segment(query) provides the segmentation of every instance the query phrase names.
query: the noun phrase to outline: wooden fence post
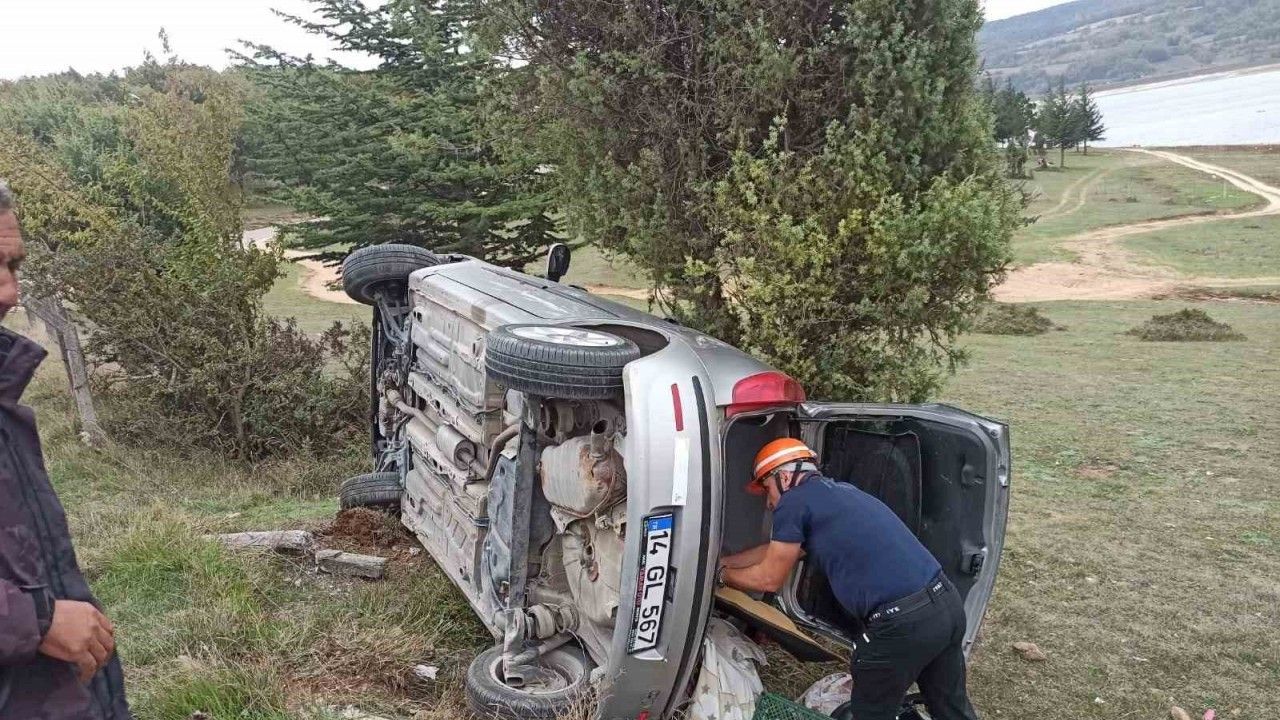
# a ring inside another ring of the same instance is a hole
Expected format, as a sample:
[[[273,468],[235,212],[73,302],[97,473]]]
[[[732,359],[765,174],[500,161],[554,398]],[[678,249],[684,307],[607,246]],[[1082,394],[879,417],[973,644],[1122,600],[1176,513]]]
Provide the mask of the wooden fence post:
[[[101,445],[108,437],[99,423],[91,394],[87,367],[77,328],[59,299],[38,299],[28,296],[23,303],[28,312],[42,320],[59,346],[70,389],[76,404],[82,437],[90,445]]]

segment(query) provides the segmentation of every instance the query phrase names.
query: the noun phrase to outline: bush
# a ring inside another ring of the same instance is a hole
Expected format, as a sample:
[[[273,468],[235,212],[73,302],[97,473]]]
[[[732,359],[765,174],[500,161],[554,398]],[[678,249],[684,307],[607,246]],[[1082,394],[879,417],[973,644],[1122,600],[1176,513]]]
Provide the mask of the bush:
[[[1236,331],[1228,324],[1216,321],[1203,311],[1198,309],[1185,309],[1175,313],[1154,316],[1148,321],[1137,327],[1131,329],[1125,333],[1147,341],[1237,341],[1246,339],[1244,335]]]
[[[619,9],[610,3],[496,1],[488,31],[507,54],[529,59],[508,114],[533,130],[530,144],[556,172],[551,176],[570,233],[633,262],[651,278],[659,311],[741,348],[795,377],[814,398],[915,401],[927,397],[965,356],[955,341],[1008,264],[1010,236],[1022,223],[1022,197],[1004,178],[1006,166],[992,142],[992,118],[973,81],[979,68],[973,34],[982,21],[977,3],[966,0],[927,3],[845,2],[806,6],[769,0],[658,2]]]
[[[1011,335],[1028,336],[1039,335],[1054,329],[1064,329],[1042,315],[1037,307],[1028,305],[1001,303],[992,303],[985,305],[973,322],[972,332],[995,335]]]
[[[204,446],[250,460],[297,451],[336,451],[363,434],[367,409],[368,330],[335,327],[318,339],[305,335],[293,323],[264,316],[261,299],[280,275],[278,253],[241,245],[241,193],[229,180],[240,121],[240,100],[235,84],[217,73],[152,62],[137,71],[156,75],[155,86],[126,78],[101,81],[120,84],[134,99],[107,112],[112,132],[94,132],[89,143],[80,125],[47,123],[37,131],[0,115],[0,176],[8,177],[17,193],[30,260],[24,267],[24,293],[61,300],[85,328],[85,355],[95,367],[108,431],[121,439],[183,447]],[[86,105],[75,93],[61,98],[50,90],[52,103],[74,118]],[[45,105],[36,104],[17,115],[43,121]]]

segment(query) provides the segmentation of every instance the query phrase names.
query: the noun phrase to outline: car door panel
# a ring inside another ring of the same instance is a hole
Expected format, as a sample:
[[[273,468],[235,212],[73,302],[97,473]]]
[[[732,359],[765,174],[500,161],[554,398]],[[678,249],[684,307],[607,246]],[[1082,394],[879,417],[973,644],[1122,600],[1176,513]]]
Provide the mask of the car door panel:
[[[837,481],[849,482],[883,500],[935,556],[964,599],[968,621],[965,643],[966,652],[973,642],[990,597],[1004,540],[1010,472],[1008,429],[1006,425],[945,405],[839,404],[808,403],[802,406],[799,414],[803,435],[820,456],[823,471]],[[801,625],[851,645],[854,621],[843,613],[818,569],[801,563],[779,598],[780,604]]]

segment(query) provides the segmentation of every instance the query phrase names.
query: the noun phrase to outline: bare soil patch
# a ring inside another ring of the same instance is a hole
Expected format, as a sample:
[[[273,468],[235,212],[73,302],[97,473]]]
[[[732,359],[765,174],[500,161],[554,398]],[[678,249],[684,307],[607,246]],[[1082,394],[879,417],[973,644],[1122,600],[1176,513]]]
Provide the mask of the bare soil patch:
[[[396,517],[368,508],[353,508],[339,512],[331,523],[315,533],[324,547],[346,551],[388,557],[402,555],[417,555],[419,550],[414,538]]]

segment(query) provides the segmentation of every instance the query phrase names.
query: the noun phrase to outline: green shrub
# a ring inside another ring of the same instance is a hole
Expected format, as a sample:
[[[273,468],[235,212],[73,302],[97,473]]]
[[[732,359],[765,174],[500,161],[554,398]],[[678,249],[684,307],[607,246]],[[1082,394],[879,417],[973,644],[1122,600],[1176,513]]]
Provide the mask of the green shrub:
[[[1234,330],[1230,325],[1213,320],[1207,313],[1198,309],[1185,309],[1175,313],[1153,316],[1151,320],[1129,330],[1125,333],[1147,341],[1237,341],[1246,339],[1244,335]]]
[[[1026,336],[1039,335],[1054,329],[1064,329],[1042,315],[1037,307],[1029,305],[1002,303],[993,302],[985,305],[973,322],[972,332],[995,335],[1015,335]]]
[[[24,292],[61,300],[85,328],[85,355],[94,366],[108,432],[116,438],[154,445],[209,448],[250,460],[295,452],[343,450],[363,434],[367,409],[368,330],[336,327],[318,338],[307,336],[290,321],[266,317],[261,300],[279,276],[279,253],[241,245],[241,191],[230,181],[242,116],[242,95],[233,78],[173,62],[161,65],[152,61],[122,78],[102,80],[133,100],[113,105],[114,93],[91,103],[64,85],[41,86],[38,79],[0,115],[0,176],[7,177],[17,193],[30,261],[24,267]],[[84,114],[99,119],[93,127],[55,120]]]
[[[547,162],[569,233],[626,258],[652,278],[658,311],[748,351],[793,376],[816,398],[917,400],[928,396],[965,355],[955,342],[1008,263],[1011,236],[1022,224],[1022,196],[1004,179],[1006,164],[992,142],[992,119],[974,81],[979,65],[973,36],[982,19],[977,2],[946,0],[928,3],[858,2],[814,5],[758,0],[659,2],[620,9],[612,3],[495,1],[483,32],[504,51],[530,59],[510,91],[512,127],[532,129],[511,137]]]

